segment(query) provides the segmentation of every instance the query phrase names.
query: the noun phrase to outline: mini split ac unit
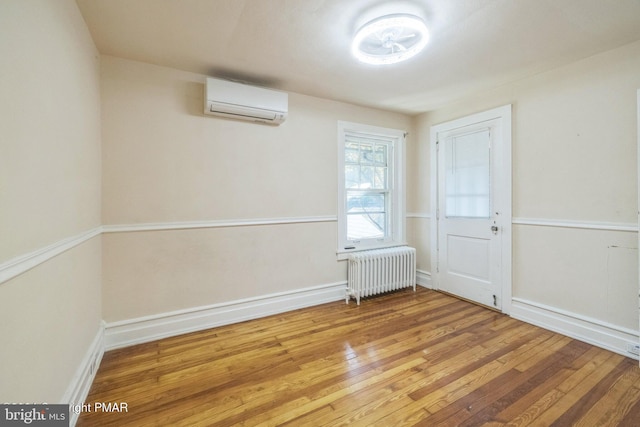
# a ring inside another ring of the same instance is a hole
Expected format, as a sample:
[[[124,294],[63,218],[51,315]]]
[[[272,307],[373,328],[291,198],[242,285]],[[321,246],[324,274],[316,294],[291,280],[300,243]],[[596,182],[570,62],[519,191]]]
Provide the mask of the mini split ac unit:
[[[288,111],[288,94],[283,92],[212,78],[206,78],[204,114],[237,119],[279,125],[285,121]]]

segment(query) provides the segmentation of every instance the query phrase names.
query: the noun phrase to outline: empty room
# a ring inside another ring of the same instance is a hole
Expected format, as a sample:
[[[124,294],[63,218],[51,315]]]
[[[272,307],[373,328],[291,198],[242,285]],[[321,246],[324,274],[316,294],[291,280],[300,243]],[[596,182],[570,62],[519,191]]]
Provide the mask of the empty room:
[[[640,425],[638,195],[640,100],[640,3],[636,0],[359,0],[0,0],[0,419],[0,423],[84,426],[211,425],[371,426]]]

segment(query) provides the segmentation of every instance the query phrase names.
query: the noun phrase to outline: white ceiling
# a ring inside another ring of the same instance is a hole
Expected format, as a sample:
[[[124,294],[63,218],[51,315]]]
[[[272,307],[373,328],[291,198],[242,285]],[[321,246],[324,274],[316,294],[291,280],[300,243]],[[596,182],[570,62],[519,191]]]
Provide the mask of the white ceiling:
[[[104,54],[300,93],[413,114],[430,110],[467,94],[503,84],[575,61],[640,39],[640,0],[415,0],[393,1],[365,0],[76,0],[98,48]],[[387,66],[372,66],[359,63],[350,55],[350,42],[357,29],[367,21],[381,14],[411,12],[422,16],[430,29],[431,41],[422,53],[406,62]]]

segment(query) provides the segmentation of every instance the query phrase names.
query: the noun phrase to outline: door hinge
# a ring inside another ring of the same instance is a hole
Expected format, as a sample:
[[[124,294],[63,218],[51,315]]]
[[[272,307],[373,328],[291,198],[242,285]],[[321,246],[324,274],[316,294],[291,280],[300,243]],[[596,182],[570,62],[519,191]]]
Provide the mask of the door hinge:
[[[497,298],[495,294],[493,296],[493,303],[496,308],[497,306]]]

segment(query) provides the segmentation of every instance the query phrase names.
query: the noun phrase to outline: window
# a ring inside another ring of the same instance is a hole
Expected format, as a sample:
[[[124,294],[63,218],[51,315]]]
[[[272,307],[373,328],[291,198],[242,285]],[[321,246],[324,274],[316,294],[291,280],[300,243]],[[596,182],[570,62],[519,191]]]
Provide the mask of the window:
[[[339,253],[404,244],[404,225],[405,221],[403,177],[404,153],[404,131],[344,122],[338,122],[339,164],[339,188],[338,223]]]

